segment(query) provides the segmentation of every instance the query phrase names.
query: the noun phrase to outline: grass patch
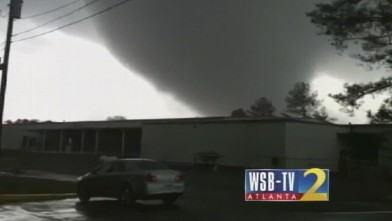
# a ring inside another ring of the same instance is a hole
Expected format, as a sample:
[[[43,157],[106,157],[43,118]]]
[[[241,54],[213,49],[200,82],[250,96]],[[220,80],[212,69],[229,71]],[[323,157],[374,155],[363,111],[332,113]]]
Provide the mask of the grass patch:
[[[46,194],[69,193],[76,193],[76,182],[62,181],[47,179],[38,178],[22,177],[7,175],[2,175],[0,178],[0,194]]]
[[[19,159],[13,158],[4,158],[0,159],[0,171],[4,172],[19,173],[21,171],[20,164],[18,160]]]

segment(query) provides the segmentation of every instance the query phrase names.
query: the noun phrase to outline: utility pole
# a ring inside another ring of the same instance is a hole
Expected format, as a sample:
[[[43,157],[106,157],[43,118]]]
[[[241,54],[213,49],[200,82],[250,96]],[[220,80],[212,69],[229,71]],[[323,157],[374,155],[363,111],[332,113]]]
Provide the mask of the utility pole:
[[[8,27],[7,30],[5,46],[4,57],[4,61],[1,65],[0,63],[0,68],[2,71],[1,83],[0,88],[0,159],[2,155],[1,153],[2,149],[2,141],[3,121],[3,117],[5,98],[7,82],[8,68],[9,64],[9,60],[11,45],[12,34],[13,28],[13,23],[14,19],[20,19],[21,17],[21,10],[23,2],[23,0],[10,0],[9,9]]]

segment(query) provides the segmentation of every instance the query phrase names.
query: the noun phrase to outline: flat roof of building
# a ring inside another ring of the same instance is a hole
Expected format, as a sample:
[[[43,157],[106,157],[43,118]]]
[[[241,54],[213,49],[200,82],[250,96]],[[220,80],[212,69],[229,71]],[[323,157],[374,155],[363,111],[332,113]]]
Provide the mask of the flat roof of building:
[[[268,123],[283,122],[294,122],[299,123],[314,124],[336,126],[345,126],[343,125],[335,124],[314,119],[308,118],[297,118],[285,116],[281,117],[271,116],[273,117],[207,117],[185,118],[152,119],[117,120],[97,121],[89,121],[67,122],[40,122],[36,123],[16,124],[6,124],[6,126],[23,125],[29,130],[43,130],[74,129],[90,129],[103,128],[108,129],[113,128],[140,128],[144,125],[149,124],[195,124],[218,123],[231,123],[236,122],[245,123],[257,123],[264,122]]]

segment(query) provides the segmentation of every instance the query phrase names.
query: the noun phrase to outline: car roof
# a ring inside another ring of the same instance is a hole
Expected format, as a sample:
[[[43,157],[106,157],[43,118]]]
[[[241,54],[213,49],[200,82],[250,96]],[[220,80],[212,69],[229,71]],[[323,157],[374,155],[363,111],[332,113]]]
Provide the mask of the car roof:
[[[124,162],[131,161],[147,161],[156,162],[156,161],[152,159],[142,158],[126,158],[122,159],[112,160],[115,161],[123,162],[126,161]]]

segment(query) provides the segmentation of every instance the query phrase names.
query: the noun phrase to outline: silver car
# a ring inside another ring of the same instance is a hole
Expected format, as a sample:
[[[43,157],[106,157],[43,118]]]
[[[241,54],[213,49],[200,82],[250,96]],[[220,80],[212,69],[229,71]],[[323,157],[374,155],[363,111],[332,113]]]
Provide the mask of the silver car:
[[[106,197],[117,198],[127,204],[133,204],[136,200],[161,199],[165,203],[170,204],[174,203],[178,197],[184,193],[184,176],[182,172],[172,170],[164,163],[149,159],[120,159],[106,162],[101,165],[94,170],[78,178],[77,193],[79,198],[82,203],[88,202],[91,197]]]

